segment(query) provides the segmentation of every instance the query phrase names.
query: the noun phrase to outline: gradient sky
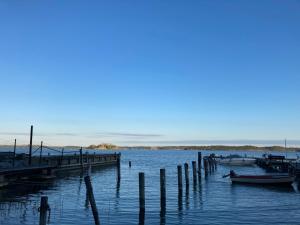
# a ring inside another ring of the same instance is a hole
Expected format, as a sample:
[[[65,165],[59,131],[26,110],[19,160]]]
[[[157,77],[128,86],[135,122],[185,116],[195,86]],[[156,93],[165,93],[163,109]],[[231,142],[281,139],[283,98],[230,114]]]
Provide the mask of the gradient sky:
[[[65,145],[84,145],[108,142],[127,145],[149,144],[254,143],[282,143],[285,138],[299,144],[300,132],[300,1],[295,0],[281,1],[277,0],[219,1],[160,1],[133,1],[121,0],[117,1],[35,0],[1,0],[0,5],[0,91],[1,99],[0,122],[0,144],[12,143],[15,137],[21,143],[29,143],[30,124],[34,125],[34,144],[43,140],[46,144]]]

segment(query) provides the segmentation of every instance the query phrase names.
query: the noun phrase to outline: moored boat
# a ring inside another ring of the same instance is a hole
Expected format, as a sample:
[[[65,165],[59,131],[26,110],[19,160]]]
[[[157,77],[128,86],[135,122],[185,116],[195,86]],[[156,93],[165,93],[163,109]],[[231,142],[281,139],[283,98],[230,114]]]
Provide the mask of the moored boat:
[[[254,158],[220,158],[216,160],[219,164],[224,165],[241,166],[252,166],[256,163],[256,159]]]
[[[239,183],[252,184],[271,185],[291,185],[295,180],[295,176],[287,174],[282,174],[262,175],[238,175],[233,171],[231,170],[229,175],[232,183]]]

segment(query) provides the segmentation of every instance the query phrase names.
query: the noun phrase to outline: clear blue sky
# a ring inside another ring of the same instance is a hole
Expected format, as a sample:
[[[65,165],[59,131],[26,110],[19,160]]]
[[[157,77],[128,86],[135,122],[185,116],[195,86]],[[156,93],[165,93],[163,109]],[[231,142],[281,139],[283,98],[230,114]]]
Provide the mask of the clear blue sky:
[[[32,123],[35,127],[35,144],[42,140],[49,144],[73,144],[84,145],[108,142],[119,144],[164,144],[239,143],[270,142],[283,143],[283,139],[300,140],[300,1],[255,0],[241,1],[125,1],[27,0],[1,0],[0,5],[0,73],[1,79],[0,144],[10,143],[15,137],[23,143],[28,143],[28,132]]]

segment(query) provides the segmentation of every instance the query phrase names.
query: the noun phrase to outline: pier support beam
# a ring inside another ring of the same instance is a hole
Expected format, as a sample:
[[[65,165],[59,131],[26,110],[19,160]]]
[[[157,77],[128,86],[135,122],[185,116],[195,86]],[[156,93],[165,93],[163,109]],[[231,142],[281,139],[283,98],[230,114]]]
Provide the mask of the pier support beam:
[[[31,166],[32,160],[32,145],[33,131],[33,126],[31,125],[30,135],[30,139],[29,152],[29,161],[28,162],[29,166]]]
[[[14,149],[13,160],[12,164],[14,168],[15,167],[15,163],[16,153],[16,138],[14,141]]]
[[[188,190],[189,184],[189,176],[188,163],[186,163],[184,164],[185,174],[185,179],[186,187]]]
[[[202,153],[200,152],[198,152],[198,176],[201,177],[202,162]]]
[[[117,181],[120,182],[121,178],[121,160],[120,162],[121,158],[121,154],[119,154],[121,153],[117,154]]]
[[[193,176],[193,183],[194,185],[197,184],[197,174],[196,161],[192,161]]]

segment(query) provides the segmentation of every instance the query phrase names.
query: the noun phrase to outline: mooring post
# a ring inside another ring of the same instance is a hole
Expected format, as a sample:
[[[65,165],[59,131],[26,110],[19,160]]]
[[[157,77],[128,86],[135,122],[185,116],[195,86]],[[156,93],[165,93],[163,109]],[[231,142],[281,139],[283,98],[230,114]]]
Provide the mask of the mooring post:
[[[120,160],[121,154],[119,154],[121,153],[117,154],[117,178],[118,182],[120,182],[121,176],[121,161]]]
[[[209,156],[207,159],[208,165],[209,173],[211,173],[211,161]]]
[[[129,166],[131,169],[131,161],[129,161]]]
[[[30,139],[29,152],[29,161],[28,162],[29,166],[31,166],[32,160],[32,144],[33,130],[33,126],[31,125],[30,135]]]
[[[63,163],[64,149],[63,147],[61,151],[61,156],[60,165],[64,164]]]
[[[15,167],[15,163],[16,153],[16,138],[14,141],[14,147],[13,160],[13,164],[12,162],[13,167]]]
[[[195,185],[197,182],[197,170],[196,161],[192,161],[193,176],[193,184]]]
[[[139,202],[140,212],[145,212],[145,178],[144,173],[140,172],[139,175]]]
[[[201,178],[202,161],[202,153],[200,152],[198,152],[198,174]]]
[[[95,225],[100,225],[100,222],[97,208],[93,192],[92,184],[91,183],[90,176],[85,176],[84,178],[86,186],[88,198],[91,206],[94,219],[95,223]]]
[[[160,197],[161,209],[165,209],[166,205],[166,182],[165,173],[165,169],[160,169]]]
[[[217,170],[217,162],[215,158],[214,159],[215,170]]]
[[[39,165],[41,165],[42,159],[42,155],[43,145],[43,141],[41,141],[40,150],[39,163]]]
[[[184,164],[185,172],[185,180],[186,186],[188,189],[189,183],[189,174],[188,167],[188,163],[186,163]]]
[[[82,146],[80,149],[80,154],[79,158],[80,156],[80,162],[82,168],[83,166],[83,159],[82,150]]]
[[[205,176],[209,175],[208,174],[208,166],[207,157],[206,157],[202,160],[204,160],[204,166]]]
[[[178,181],[178,194],[181,195],[182,195],[183,191],[182,188],[183,190],[182,183],[182,166],[180,165],[177,166]]]
[[[47,221],[47,212],[49,208],[48,203],[48,197],[46,196],[42,196],[41,199],[39,211],[40,213],[40,218],[39,225],[46,225]]]

